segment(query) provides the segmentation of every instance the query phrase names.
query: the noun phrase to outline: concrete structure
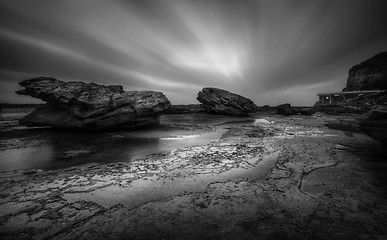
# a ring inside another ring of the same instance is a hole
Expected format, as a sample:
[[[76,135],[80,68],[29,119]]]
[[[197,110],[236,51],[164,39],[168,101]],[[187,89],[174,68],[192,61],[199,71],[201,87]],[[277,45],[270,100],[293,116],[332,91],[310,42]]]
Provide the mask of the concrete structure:
[[[357,97],[365,94],[378,93],[385,92],[385,90],[371,90],[367,91],[348,91],[332,93],[320,93],[316,95],[318,95],[320,104],[329,105],[335,104],[339,102],[346,101],[344,100],[349,99]]]

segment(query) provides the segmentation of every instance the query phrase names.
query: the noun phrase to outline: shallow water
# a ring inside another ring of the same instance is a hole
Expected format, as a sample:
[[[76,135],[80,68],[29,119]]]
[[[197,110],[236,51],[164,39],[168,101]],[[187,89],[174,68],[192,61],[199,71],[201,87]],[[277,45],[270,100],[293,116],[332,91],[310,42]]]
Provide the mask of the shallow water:
[[[82,200],[85,201],[91,201],[108,208],[121,203],[131,209],[144,204],[145,203],[168,198],[183,192],[188,193],[194,192],[196,193],[205,191],[208,185],[212,183],[223,182],[230,180],[237,179],[253,180],[262,178],[266,176],[274,166],[279,156],[278,150],[265,157],[254,167],[248,169],[242,168],[237,168],[218,174],[199,174],[191,177],[169,178],[166,179],[155,176],[136,180],[130,183],[130,187],[122,187],[115,185],[113,185],[88,192],[76,193],[64,193],[63,198],[71,202]]]
[[[226,132],[230,124],[219,124],[223,122],[247,120],[238,124],[254,121],[249,119],[221,116],[214,116],[202,114],[185,114],[183,115],[165,115],[160,118],[160,126],[149,129],[135,130],[120,130],[100,132],[86,132],[62,131],[45,128],[27,128],[16,125],[9,128],[1,129],[0,134],[0,171],[5,171],[21,169],[41,169],[45,170],[66,168],[88,163],[100,163],[127,162],[153,154],[169,151],[176,148],[198,145],[205,145],[212,141],[217,140]]]

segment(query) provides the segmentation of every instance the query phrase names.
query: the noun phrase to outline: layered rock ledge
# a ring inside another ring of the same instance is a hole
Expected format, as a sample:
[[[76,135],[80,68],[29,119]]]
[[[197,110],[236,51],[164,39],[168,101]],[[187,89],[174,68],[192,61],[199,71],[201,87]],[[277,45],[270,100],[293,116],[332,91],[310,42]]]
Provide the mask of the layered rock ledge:
[[[112,86],[99,85],[94,83],[74,82],[64,82],[54,78],[44,77],[41,77],[23,81],[19,83],[24,89],[15,92],[18,94],[27,95],[44,100],[47,104],[37,109],[19,121],[21,125],[32,127],[39,126],[49,126],[57,128],[69,128],[100,129],[124,127],[134,127],[158,124],[160,114],[169,109],[171,104],[167,98],[161,92],[149,91],[124,91],[122,87],[118,85]]]
[[[257,106],[249,99],[237,94],[224,90],[216,88],[207,87],[198,93],[197,100],[202,103],[203,108],[209,113],[222,114],[237,116],[244,116],[248,114],[257,110]]]

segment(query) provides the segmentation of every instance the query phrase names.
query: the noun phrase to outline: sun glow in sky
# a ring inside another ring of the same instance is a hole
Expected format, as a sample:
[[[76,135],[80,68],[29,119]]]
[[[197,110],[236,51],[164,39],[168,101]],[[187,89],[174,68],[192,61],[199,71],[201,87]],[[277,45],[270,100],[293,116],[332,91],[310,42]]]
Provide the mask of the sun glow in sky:
[[[186,52],[183,51],[174,53],[170,60],[172,64],[179,67],[186,68],[190,69],[194,71],[199,71],[210,74],[219,75],[219,78],[222,78],[230,80],[236,79],[242,77],[242,72],[240,60],[238,56],[238,52],[227,51],[227,49],[222,50],[217,47],[212,47],[208,47],[203,49]]]
[[[207,86],[219,87],[249,97],[259,105],[273,105],[288,102],[298,105],[311,105],[317,100],[316,93],[327,91],[340,91],[345,85],[349,68],[382,51],[387,51],[387,33],[385,29],[387,1],[381,0],[366,1],[356,0],[323,1],[315,0],[250,0],[242,1],[220,0],[121,0],[85,0],[79,1],[57,0],[2,0],[0,4],[0,49],[2,54],[0,69],[0,102],[32,102],[31,98],[16,95],[14,91],[18,89],[17,81],[40,76],[51,76],[66,81],[81,81],[122,85],[125,90],[149,90],[162,91],[175,104],[197,103],[195,98],[198,91]]]

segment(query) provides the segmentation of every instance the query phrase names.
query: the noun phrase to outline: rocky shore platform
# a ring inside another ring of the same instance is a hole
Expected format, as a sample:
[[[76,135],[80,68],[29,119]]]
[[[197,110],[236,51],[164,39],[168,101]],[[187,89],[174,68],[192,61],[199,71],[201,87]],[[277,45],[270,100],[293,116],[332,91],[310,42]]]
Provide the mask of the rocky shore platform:
[[[0,172],[0,239],[316,239],[387,239],[387,152],[381,144],[362,133],[341,131],[324,126],[327,122],[335,120],[335,116],[318,115],[306,116],[297,115],[286,117],[273,115],[258,114],[249,116],[255,120],[254,124],[236,124],[230,126],[220,139],[204,145],[179,148],[166,153],[155,154],[126,163],[92,164],[52,171],[14,171]]]

